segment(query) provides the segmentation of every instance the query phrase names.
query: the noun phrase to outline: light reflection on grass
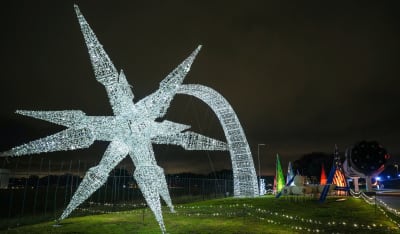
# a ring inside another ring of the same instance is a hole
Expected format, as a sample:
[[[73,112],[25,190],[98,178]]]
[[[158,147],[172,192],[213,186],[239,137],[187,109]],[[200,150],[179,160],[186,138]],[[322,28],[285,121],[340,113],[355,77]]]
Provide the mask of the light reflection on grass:
[[[384,216],[379,210],[375,213],[374,206],[369,205],[359,199],[349,197],[337,203],[337,198],[329,198],[325,203],[319,204],[315,199],[301,199],[285,198],[275,199],[272,195],[259,198],[245,199],[228,198],[204,201],[179,205],[176,206],[177,214],[171,214],[164,208],[164,218],[168,233],[274,233],[336,233],[353,233],[357,232],[368,233],[400,233],[398,227]],[[107,214],[68,218],[61,222],[61,227],[52,227],[53,222],[42,223],[8,230],[7,233],[128,233],[160,233],[160,230],[151,212],[147,209],[138,209],[130,211],[118,212]]]

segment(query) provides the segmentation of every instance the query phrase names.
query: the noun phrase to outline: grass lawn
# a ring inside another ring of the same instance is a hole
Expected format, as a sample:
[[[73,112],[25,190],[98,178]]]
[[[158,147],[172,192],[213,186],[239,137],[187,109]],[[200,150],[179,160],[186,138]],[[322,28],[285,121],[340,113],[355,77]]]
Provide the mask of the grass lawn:
[[[320,205],[316,200],[306,199],[283,198],[277,199],[271,196],[256,198],[247,198],[243,199],[231,198],[211,200],[185,204],[176,206],[177,213],[172,214],[167,211],[166,206],[163,214],[165,223],[168,233],[235,233],[239,234],[266,233],[373,233],[400,233],[399,227],[385,216],[382,211],[371,205],[366,204],[363,200],[348,197],[343,201],[337,201],[337,198],[328,198],[326,202]],[[136,209],[136,210],[80,217],[73,217],[62,221],[60,227],[53,227],[54,222],[47,222],[0,231],[2,233],[100,233],[104,234],[113,233],[161,233],[150,209]]]

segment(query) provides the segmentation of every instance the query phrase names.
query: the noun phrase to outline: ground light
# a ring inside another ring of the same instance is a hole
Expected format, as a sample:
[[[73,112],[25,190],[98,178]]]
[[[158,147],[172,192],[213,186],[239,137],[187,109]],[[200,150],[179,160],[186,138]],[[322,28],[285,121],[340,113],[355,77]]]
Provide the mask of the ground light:
[[[285,233],[381,233],[399,233],[399,227],[384,215],[386,211],[378,209],[375,215],[374,206],[370,206],[361,199],[350,197],[339,202],[337,197],[328,197],[325,203],[321,204],[311,197],[302,196],[296,199],[285,197],[277,200],[273,195],[249,199],[239,199],[233,198],[219,199],[176,205],[176,214],[166,213],[165,220],[171,234],[176,233]],[[104,234],[113,233],[156,233],[158,227],[147,208],[121,212],[106,212],[102,215],[97,215],[81,217],[71,217],[67,225],[55,228],[45,223],[8,230],[8,233],[22,233],[26,231],[33,233],[47,233],[51,232],[64,233],[78,232],[85,233],[93,233],[100,232]]]

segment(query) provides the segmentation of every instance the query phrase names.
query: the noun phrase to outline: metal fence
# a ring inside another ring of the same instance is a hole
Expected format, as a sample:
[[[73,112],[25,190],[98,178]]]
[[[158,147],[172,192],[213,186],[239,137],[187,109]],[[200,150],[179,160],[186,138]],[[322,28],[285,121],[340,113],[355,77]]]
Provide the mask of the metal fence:
[[[10,172],[8,185],[6,189],[0,189],[0,219],[4,220],[9,219],[22,219],[26,217],[39,216],[53,219],[57,219],[68,204],[86,172],[89,168],[95,165],[95,162],[91,163],[79,161],[57,162],[43,159],[35,165],[31,160],[16,160],[5,165]],[[107,182],[98,190],[71,215],[82,215],[100,212],[104,210],[111,211],[127,210],[146,206],[144,199],[138,186],[132,175],[134,169],[121,165],[110,173]],[[165,175],[172,200],[174,204],[221,197],[225,197],[233,195],[233,182],[231,173],[227,172],[225,173],[213,174],[206,176],[187,174]]]

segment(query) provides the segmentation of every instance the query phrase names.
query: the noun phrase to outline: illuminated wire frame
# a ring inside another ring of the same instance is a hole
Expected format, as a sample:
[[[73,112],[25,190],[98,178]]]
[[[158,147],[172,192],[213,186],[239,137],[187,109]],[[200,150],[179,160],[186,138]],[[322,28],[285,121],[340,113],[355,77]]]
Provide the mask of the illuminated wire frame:
[[[258,192],[256,175],[250,150],[242,128],[236,115],[229,103],[218,93],[210,88],[199,85],[181,85],[201,47],[200,46],[162,81],[158,90],[134,104],[133,100],[134,96],[122,70],[118,73],[112,62],[76,5],[75,9],[88,50],[91,62],[96,78],[106,89],[114,116],[86,116],[81,110],[47,111],[28,111],[18,110],[16,113],[51,122],[68,128],[61,132],[15,147],[0,156],[18,156],[30,154],[87,148],[96,140],[101,141],[109,141],[110,143],[98,165],[89,169],[59,220],[65,219],[75,209],[88,198],[106,182],[110,171],[129,155],[136,167],[134,177],[148,205],[153,212],[162,232],[166,232],[161,209],[160,195],[173,213],[174,211],[163,170],[157,165],[153,151],[152,144],[169,144],[178,145],[188,150],[209,150],[230,151],[234,176],[234,195],[242,197],[247,196],[257,196]],[[228,144],[193,132],[189,131],[190,126],[165,120],[160,122],[156,121],[165,115],[172,99],[178,93],[195,96],[209,105],[216,114],[222,125]]]
[[[234,183],[234,196],[239,197],[253,197],[259,195],[258,188],[257,177],[250,149],[243,130],[237,116],[227,100],[214,90],[206,86],[189,84],[191,85],[182,85],[178,91],[180,93],[194,96],[200,99],[208,105],[210,106],[217,116],[222,126],[228,143],[232,164]]]
[[[275,178],[276,182],[276,193],[280,193],[281,191],[285,186],[285,179],[283,173],[283,172],[279,158],[279,156],[277,153],[276,160],[276,174]]]
[[[339,168],[337,168],[334,175],[333,179],[332,184],[334,184],[339,187],[344,188],[348,187],[347,186],[347,181],[344,172]],[[336,191],[336,195],[340,195],[343,196],[347,194],[347,193],[348,192],[339,190],[340,191]]]
[[[289,161],[288,166],[288,168],[286,180],[286,184],[288,184],[289,187],[290,186],[294,186],[294,177],[295,177],[291,161]],[[292,181],[289,185],[288,183],[291,181]]]
[[[326,185],[327,181],[326,173],[324,167],[323,163],[321,169],[320,184],[321,185]]]

